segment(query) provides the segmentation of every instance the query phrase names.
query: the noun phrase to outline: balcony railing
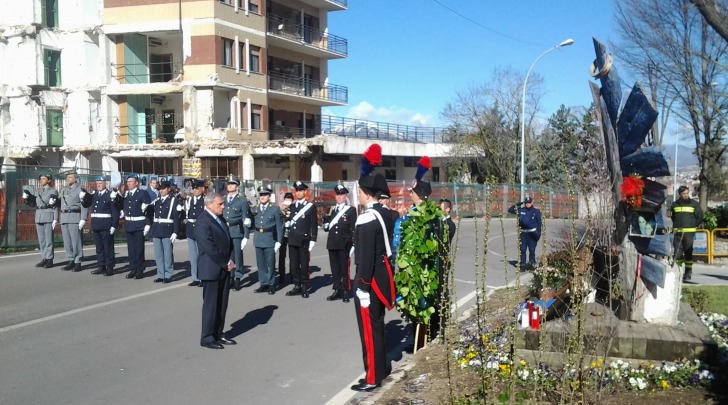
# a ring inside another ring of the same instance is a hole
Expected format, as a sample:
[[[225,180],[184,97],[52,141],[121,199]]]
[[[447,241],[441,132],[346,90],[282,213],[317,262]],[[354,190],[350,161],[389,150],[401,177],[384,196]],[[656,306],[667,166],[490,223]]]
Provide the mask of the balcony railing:
[[[425,143],[452,143],[452,131],[446,128],[438,127],[421,127],[354,119],[350,118],[322,115],[321,118],[321,133],[350,137],[399,141]]]
[[[127,136],[127,144],[138,144],[143,143],[147,144],[156,143],[176,143],[175,136],[178,129],[183,127],[181,114],[162,113],[160,114],[142,114],[146,123],[133,123],[125,125],[114,124],[114,133],[118,136]],[[129,123],[130,119],[128,117],[124,122]]]
[[[287,20],[282,17],[274,15],[269,15],[267,19],[267,32],[280,37],[295,41],[299,41],[314,47],[344,56],[348,56],[348,43],[347,39],[330,34],[315,28],[305,26],[293,20]]]
[[[120,84],[158,83],[164,83],[174,80],[180,69],[182,63],[176,62],[155,62],[145,64],[141,63],[131,64],[111,64],[112,71],[111,76],[119,81]]]
[[[279,91],[288,94],[297,95],[335,102],[345,103],[348,102],[348,88],[332,84],[324,85],[321,81],[299,77],[283,75],[278,73],[268,73],[269,80],[268,89],[274,91]]]

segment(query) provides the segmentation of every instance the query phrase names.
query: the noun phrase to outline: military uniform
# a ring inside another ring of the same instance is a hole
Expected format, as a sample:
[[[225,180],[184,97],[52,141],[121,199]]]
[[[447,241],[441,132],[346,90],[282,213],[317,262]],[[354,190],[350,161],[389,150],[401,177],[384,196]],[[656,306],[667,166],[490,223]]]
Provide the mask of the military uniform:
[[[177,199],[170,194],[165,196],[160,195],[159,199],[154,204],[154,215],[153,224],[151,228],[151,235],[153,242],[156,266],[157,270],[157,277],[154,282],[170,283],[172,277],[174,268],[173,243],[176,239],[180,228],[180,217],[179,212],[183,210]],[[160,181],[159,190],[165,189],[169,190],[170,184],[168,181]]]
[[[235,270],[231,273],[231,277],[236,280],[231,284],[237,291],[242,287],[241,283],[244,273],[244,261],[241,244],[243,239],[247,240],[249,236],[250,230],[245,224],[249,214],[249,205],[247,200],[241,198],[240,193],[233,196],[227,195],[224,198],[224,203],[223,216],[228,226],[232,240],[234,252],[234,261],[236,266]],[[227,184],[234,184],[239,185],[238,180],[230,179]]]
[[[186,202],[186,227],[185,227],[188,246],[189,257],[191,269],[191,275],[192,281],[191,286],[202,286],[201,282],[198,275],[198,265],[197,261],[198,255],[198,250],[195,232],[195,228],[197,220],[202,213],[204,213],[204,196],[200,195],[199,197],[189,196]],[[193,184],[193,188],[204,187],[205,180],[196,180]]]
[[[278,254],[279,254],[278,258],[279,288],[286,284],[285,278],[286,272],[286,261],[288,249],[288,240],[289,228],[288,226],[284,226],[283,236],[280,248]],[[291,214],[290,216],[291,209],[290,205],[283,205],[280,207],[281,213],[281,218],[285,225],[287,223],[290,225]],[[293,198],[291,195],[290,197],[291,201]]]
[[[116,191],[112,192],[106,189],[100,191],[96,190],[90,193],[86,193],[86,197],[90,196],[90,198],[83,198],[83,205],[91,210],[91,222],[90,227],[93,234],[96,248],[96,258],[98,269],[92,272],[94,274],[104,274],[109,277],[114,274],[115,258],[113,234],[119,225],[120,213],[114,201],[119,197]],[[95,181],[105,181],[104,176],[98,176]]]
[[[31,194],[26,191],[23,192],[23,199],[29,205],[36,208],[34,221],[36,225],[36,228],[42,260],[35,267],[39,267],[52,268],[54,258],[53,241],[53,229],[58,219],[57,207],[58,199],[58,191],[49,185],[53,177],[49,174],[42,174],[38,177],[46,177],[49,181],[48,185],[39,189],[35,195]]]
[[[253,211],[254,218],[252,224],[254,236],[253,243],[255,247],[260,286],[255,292],[267,292],[274,295],[276,289],[275,276],[275,252],[280,248],[283,237],[283,224],[279,207],[275,206],[269,200],[267,204],[259,204]],[[272,189],[268,186],[261,186],[258,190],[260,195],[270,195]]]
[[[291,216],[288,240],[291,272],[294,289],[286,293],[286,295],[301,295],[305,298],[308,298],[308,292],[310,281],[310,272],[309,268],[310,256],[310,251],[317,238],[318,223],[317,210],[314,204],[303,199],[295,201],[291,206]],[[293,186],[298,190],[303,190],[309,187],[302,182],[298,180]]]
[[[684,262],[685,268],[683,276],[683,281],[688,281],[691,279],[693,262],[693,244],[695,232],[703,220],[703,212],[698,202],[690,198],[686,199],[679,198],[672,203],[669,211],[673,224],[673,251],[676,265],[681,266]]]
[[[341,299],[348,303],[351,290],[349,253],[353,245],[353,240],[354,232],[357,216],[356,208],[350,206],[345,204],[337,204],[323,219],[324,223],[323,230],[329,232],[327,243],[327,248],[329,255],[330,264],[333,281],[333,287],[334,293],[326,299],[331,301]],[[348,190],[343,186],[339,185],[335,188],[335,192],[340,195],[348,194]]]
[[[82,229],[88,216],[88,208],[82,206],[80,195],[82,191],[80,186],[77,182],[72,185],[64,188],[61,194],[60,221],[66,257],[70,262],[62,269],[67,270],[80,271],[83,252]],[[75,173],[68,173],[74,176]]]
[[[123,203],[123,210],[125,218],[124,228],[127,242],[130,271],[126,277],[140,279],[144,277],[143,275],[145,268],[145,252],[144,237],[151,227],[151,221],[145,212],[148,205],[151,202],[149,194],[144,190],[137,188],[133,190],[127,190]],[[138,179],[138,175],[133,174],[128,177]]]
[[[542,223],[542,218],[540,210],[532,206],[529,208],[521,206],[516,209],[516,204],[507,209],[509,213],[517,215],[520,234],[520,265],[522,270],[526,269],[527,263],[532,269],[536,263],[535,254],[536,247],[541,235]],[[532,199],[528,197],[524,200],[524,204],[532,203]],[[528,262],[526,262],[526,252],[527,248],[529,253]]]

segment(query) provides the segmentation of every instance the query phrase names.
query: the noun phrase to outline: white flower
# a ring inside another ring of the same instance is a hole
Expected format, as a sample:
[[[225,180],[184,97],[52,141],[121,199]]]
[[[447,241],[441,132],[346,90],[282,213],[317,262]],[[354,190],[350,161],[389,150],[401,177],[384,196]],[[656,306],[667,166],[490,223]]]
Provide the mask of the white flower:
[[[699,375],[699,379],[706,379],[713,380],[714,378],[713,374],[710,371],[706,370],[702,370],[700,374]]]
[[[528,379],[529,375],[530,374],[528,369],[519,369],[517,373],[520,378],[525,381],[526,380]]]
[[[643,390],[646,388],[647,384],[645,380],[641,377],[638,377],[637,380],[638,389]]]
[[[630,377],[629,380],[630,385],[633,387],[637,384],[637,382],[635,378],[634,377]]]
[[[481,361],[478,359],[472,359],[474,360],[470,360],[469,365],[472,366],[476,366],[476,367],[481,365]]]

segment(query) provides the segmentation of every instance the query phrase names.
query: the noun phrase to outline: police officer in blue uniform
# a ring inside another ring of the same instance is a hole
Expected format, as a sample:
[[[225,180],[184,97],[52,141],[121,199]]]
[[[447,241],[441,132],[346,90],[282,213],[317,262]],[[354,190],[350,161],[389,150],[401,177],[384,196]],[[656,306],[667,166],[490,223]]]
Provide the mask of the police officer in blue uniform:
[[[253,243],[255,247],[260,286],[253,292],[258,293],[268,292],[268,294],[275,294],[276,289],[275,254],[281,247],[283,235],[283,225],[280,208],[270,202],[270,198],[273,188],[269,185],[263,185],[258,188],[259,198],[259,205],[253,211],[253,225],[254,239]]]
[[[42,260],[35,267],[40,267],[49,268],[53,267],[54,252],[53,247],[53,231],[58,221],[57,203],[59,202],[57,189],[51,187],[52,175],[46,172],[38,176],[40,186],[35,195],[26,190],[23,191],[22,197],[24,202],[30,206],[35,208],[35,220],[36,228]]]
[[[151,222],[149,218],[145,213],[147,207],[151,201],[148,193],[144,190],[139,189],[139,176],[136,174],[131,174],[127,177],[126,184],[126,191],[123,204],[123,209],[125,217],[125,224],[124,226],[127,242],[130,270],[126,277],[128,279],[141,279],[144,277],[145,262],[145,251],[144,238],[148,233],[151,226]]]
[[[542,225],[542,218],[540,210],[534,207],[531,197],[526,197],[524,201],[511,206],[507,211],[511,214],[516,214],[518,218],[518,223],[520,234],[520,270],[524,271],[528,268],[534,269],[536,264],[535,253],[536,247],[541,235]],[[526,263],[526,252],[527,248],[529,252],[529,261]]]
[[[249,227],[251,223],[249,216],[249,203],[239,195],[239,181],[231,174],[227,182],[227,194],[224,199],[224,204],[223,215],[228,226],[232,240],[234,251],[234,261],[236,265],[235,271],[231,273],[231,277],[235,280],[229,285],[237,291],[242,290],[242,280],[244,273],[244,263],[242,249],[247,243],[250,231]]]
[[[308,186],[301,181],[296,181],[294,185],[296,201],[292,204],[290,214],[292,218],[288,221],[289,229],[289,235],[288,240],[291,272],[294,288],[286,293],[287,296],[301,295],[304,299],[309,297],[310,272],[309,268],[310,256],[310,252],[314,247],[317,237],[318,224],[317,209],[314,204],[306,200],[305,196]]]
[[[205,180],[201,179],[193,180],[192,189],[192,196],[188,197],[186,203],[186,235],[187,239],[192,281],[187,285],[202,287],[201,281],[198,275],[198,250],[195,233],[195,228],[197,220],[204,211],[205,206],[204,201]]]
[[[95,180],[96,189],[89,193],[84,188],[79,195],[82,201],[82,206],[90,209],[91,223],[90,227],[93,234],[96,248],[97,269],[91,272],[93,274],[103,274],[110,277],[114,274],[115,256],[113,239],[113,235],[119,224],[120,213],[117,207],[117,200],[121,198],[116,191],[109,191],[106,186],[106,181],[104,176],[97,176]]]
[[[339,184],[334,188],[336,204],[323,219],[323,230],[329,232],[329,236],[327,240],[327,249],[329,254],[330,264],[333,281],[333,294],[326,298],[329,302],[341,299],[345,302],[349,302],[351,290],[350,263],[349,257],[353,244],[353,238],[357,216],[357,209],[346,204],[349,191],[345,186]]]
[[[180,205],[177,200],[170,192],[171,183],[166,180],[159,182],[158,190],[160,193],[160,197],[154,204],[154,215],[151,235],[153,242],[157,273],[157,278],[153,281],[156,283],[167,283],[171,282],[174,267],[173,244],[177,238],[179,232],[180,222],[180,213],[184,208]]]

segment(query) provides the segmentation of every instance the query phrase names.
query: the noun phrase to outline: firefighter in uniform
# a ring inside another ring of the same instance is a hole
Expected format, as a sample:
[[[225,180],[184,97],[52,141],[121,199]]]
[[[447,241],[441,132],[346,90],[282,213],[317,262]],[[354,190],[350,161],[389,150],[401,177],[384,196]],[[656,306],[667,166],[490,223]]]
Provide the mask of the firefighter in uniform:
[[[242,290],[242,280],[244,273],[244,269],[243,248],[247,243],[249,236],[249,227],[251,223],[249,216],[249,206],[248,201],[242,198],[239,193],[239,181],[231,174],[227,182],[227,194],[224,199],[224,206],[223,215],[229,229],[232,240],[234,252],[234,256],[233,260],[236,265],[234,272],[231,272],[231,277],[235,280],[229,285],[237,291]]]
[[[195,233],[195,228],[198,217],[203,213],[205,208],[204,201],[205,180],[194,180],[192,187],[192,196],[186,200],[186,235],[187,239],[192,281],[187,285],[203,287],[198,275],[198,265],[197,261],[198,255],[198,250]]]
[[[88,216],[88,208],[81,205],[81,196],[82,190],[78,182],[78,176],[75,171],[71,171],[66,174],[66,185],[60,195],[61,204],[60,209],[60,221],[65,252],[65,256],[69,261],[63,268],[63,270],[73,270],[75,273],[81,271],[81,263],[83,256],[83,250],[82,231]]]
[[[106,187],[105,176],[97,176],[95,180],[96,190],[89,193],[83,188],[80,194],[83,207],[90,208],[91,214],[91,223],[90,227],[93,234],[96,250],[97,269],[91,272],[93,274],[103,274],[111,277],[114,273],[115,257],[113,235],[119,224],[121,202],[121,198],[116,190],[110,192]]]
[[[520,234],[520,270],[524,271],[528,268],[534,269],[536,264],[535,253],[536,247],[541,235],[542,225],[542,218],[540,210],[534,207],[531,197],[526,197],[523,202],[513,205],[508,209],[508,213],[517,215]],[[526,252],[527,248],[529,252],[528,262],[526,262]]]
[[[156,283],[167,283],[171,282],[174,267],[173,244],[177,238],[179,232],[180,222],[180,217],[179,212],[183,210],[182,205],[178,203],[177,198],[171,195],[170,182],[165,179],[159,183],[158,189],[160,193],[160,197],[154,204],[154,216],[151,234],[153,241],[154,250],[157,272],[157,278],[153,281]]]
[[[124,227],[127,242],[130,270],[126,277],[128,279],[142,279],[144,276],[145,264],[145,252],[144,237],[149,233],[151,221],[146,214],[146,209],[151,202],[149,194],[144,190],[139,189],[139,178],[137,174],[131,174],[127,177],[126,184],[126,191],[123,203],[123,209],[125,222]]]
[[[690,198],[688,186],[680,186],[678,189],[679,198],[671,205],[668,215],[672,218],[673,226],[673,250],[675,261],[679,268],[684,262],[685,268],[682,279],[683,282],[691,280],[693,260],[693,242],[695,233],[703,220],[703,213],[698,202]]]
[[[23,201],[30,206],[36,208],[34,223],[35,221],[41,256],[41,261],[34,267],[40,267],[49,268],[53,267],[54,252],[53,247],[53,230],[57,224],[58,216],[57,212],[58,196],[57,190],[51,186],[52,176],[50,173],[43,173],[38,176],[40,186],[35,195],[24,189],[22,196]]]
[[[287,283],[285,279],[286,271],[286,260],[288,248],[288,242],[289,226],[284,225],[282,244],[278,252],[278,271],[279,275],[278,290],[282,289]],[[283,202],[280,207],[281,213],[281,218],[284,224],[290,224],[291,215],[290,214],[293,201],[293,194],[289,192],[285,192]]]
[[[355,232],[356,247],[355,252],[356,273],[355,278],[355,308],[361,342],[365,373],[365,378],[350,388],[356,391],[370,392],[380,386],[382,381],[391,371],[391,366],[387,358],[384,317],[385,309],[392,309],[394,305],[394,279],[389,259],[391,248],[388,242],[393,230],[393,224],[389,209],[378,203],[378,197],[382,194],[389,194],[386,180],[382,174],[372,174],[367,165],[362,164],[362,175],[359,180],[359,201],[366,211],[357,217]],[[369,149],[364,155],[372,159]],[[381,149],[377,147],[380,157]]]
[[[301,181],[296,181],[294,185],[296,201],[291,205],[291,218],[288,222],[289,232],[288,240],[290,261],[290,268],[294,288],[286,293],[287,296],[301,295],[304,299],[309,297],[310,277],[309,265],[310,259],[310,252],[314,247],[317,237],[318,223],[317,210],[314,204],[306,200],[305,196],[308,186]]]
[[[266,292],[269,294],[275,294],[276,289],[275,254],[281,248],[283,236],[283,224],[279,207],[270,203],[270,198],[273,188],[269,185],[263,185],[258,188],[259,198],[259,204],[253,211],[253,230],[255,235],[253,243],[255,247],[260,286],[253,292],[258,293]]]
[[[353,238],[357,215],[356,209],[346,204],[349,190],[340,184],[334,187],[336,204],[323,219],[323,230],[329,232],[329,236],[327,240],[327,249],[329,254],[330,264],[333,281],[333,294],[327,298],[328,302],[341,299],[345,302],[349,302],[351,290],[349,254],[353,246]]]

